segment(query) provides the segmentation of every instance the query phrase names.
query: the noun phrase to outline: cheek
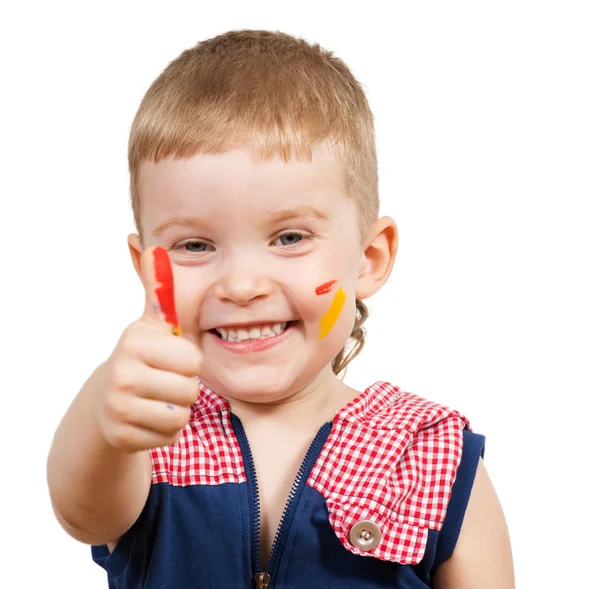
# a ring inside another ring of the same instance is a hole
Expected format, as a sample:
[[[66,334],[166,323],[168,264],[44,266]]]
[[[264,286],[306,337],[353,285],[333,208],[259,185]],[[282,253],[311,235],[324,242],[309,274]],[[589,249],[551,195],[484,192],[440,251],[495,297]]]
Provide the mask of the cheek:
[[[316,285],[312,294],[316,312],[315,319],[317,326],[315,336],[318,340],[345,339],[349,336],[353,328],[355,319],[355,302],[354,298],[355,288],[355,280],[332,279]]]
[[[320,326],[319,339],[325,338],[332,330],[342,315],[347,302],[348,294],[342,287],[337,287],[334,295],[327,309],[321,318],[319,324]]]
[[[189,272],[185,272],[186,268],[174,268],[174,276],[175,304],[176,310],[182,329],[196,329],[194,324],[199,306],[199,302],[204,298],[204,293],[198,285],[202,285],[203,281],[191,276]]]

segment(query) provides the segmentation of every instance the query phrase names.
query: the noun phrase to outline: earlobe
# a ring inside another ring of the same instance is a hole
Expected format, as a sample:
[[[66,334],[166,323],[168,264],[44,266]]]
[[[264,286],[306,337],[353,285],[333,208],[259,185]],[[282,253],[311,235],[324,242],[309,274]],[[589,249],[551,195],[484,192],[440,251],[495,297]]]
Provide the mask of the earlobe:
[[[364,249],[362,257],[356,289],[356,298],[362,300],[374,295],[386,282],[393,268],[396,256],[398,244],[398,232],[396,224],[391,217],[386,216],[379,219],[373,224],[371,235]]]
[[[142,279],[141,268],[141,256],[143,249],[140,236],[136,234],[130,234],[127,240],[131,256],[132,262],[140,280]]]

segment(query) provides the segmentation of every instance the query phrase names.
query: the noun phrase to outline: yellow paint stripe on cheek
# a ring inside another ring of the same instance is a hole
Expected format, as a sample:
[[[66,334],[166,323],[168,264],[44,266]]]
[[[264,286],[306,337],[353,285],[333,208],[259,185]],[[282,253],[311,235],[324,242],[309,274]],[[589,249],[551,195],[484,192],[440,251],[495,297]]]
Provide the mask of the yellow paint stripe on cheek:
[[[338,319],[346,299],[346,294],[341,287],[336,292],[329,308],[321,320],[320,323],[321,330],[319,335],[319,339],[323,339],[331,330]]]

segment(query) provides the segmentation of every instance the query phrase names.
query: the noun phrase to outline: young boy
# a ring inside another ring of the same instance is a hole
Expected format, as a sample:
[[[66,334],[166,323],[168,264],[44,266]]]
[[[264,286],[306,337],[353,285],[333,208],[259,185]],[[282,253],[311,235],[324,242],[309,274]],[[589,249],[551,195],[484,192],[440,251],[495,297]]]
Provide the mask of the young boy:
[[[107,570],[109,586],[118,589],[216,587],[295,588],[299,587],[508,588],[513,586],[511,554],[503,513],[482,463],[483,437],[472,433],[464,416],[379,381],[361,393],[337,377],[364,345],[365,300],[381,288],[391,272],[397,248],[397,228],[392,219],[378,216],[377,162],[372,114],[362,89],[344,63],[320,47],[281,33],[239,30],[204,41],[172,62],[145,95],[132,127],[129,149],[132,205],[138,233],[128,237],[132,261],[144,285],[147,300],[143,316],[126,328],[110,357],[89,377],[58,427],[48,461],[49,488],[57,519],[74,538],[92,545],[93,559]]]

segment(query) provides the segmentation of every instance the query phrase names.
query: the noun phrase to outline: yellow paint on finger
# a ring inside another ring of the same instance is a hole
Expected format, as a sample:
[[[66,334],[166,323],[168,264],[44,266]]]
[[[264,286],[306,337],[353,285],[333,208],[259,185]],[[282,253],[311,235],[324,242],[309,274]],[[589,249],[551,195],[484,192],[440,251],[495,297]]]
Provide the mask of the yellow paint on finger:
[[[331,330],[339,317],[340,314],[346,300],[346,294],[341,287],[336,292],[329,308],[321,320],[320,323],[321,330],[319,335],[319,339],[323,339]]]

